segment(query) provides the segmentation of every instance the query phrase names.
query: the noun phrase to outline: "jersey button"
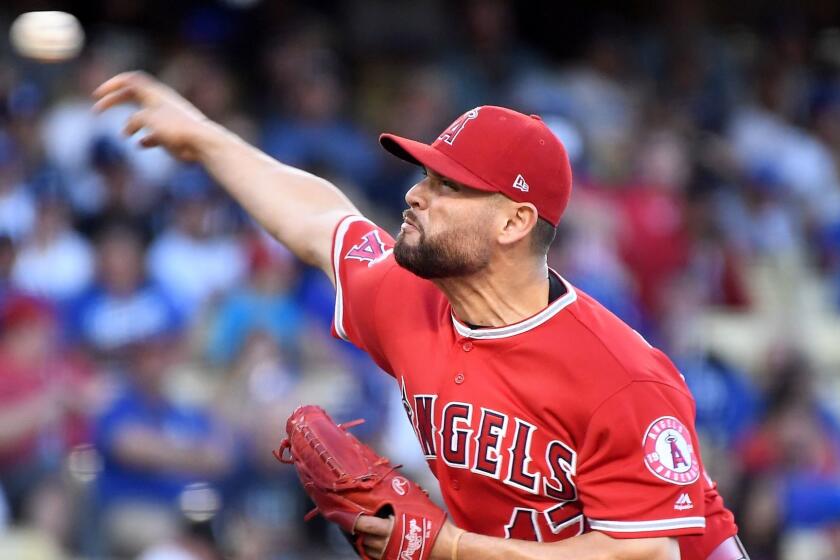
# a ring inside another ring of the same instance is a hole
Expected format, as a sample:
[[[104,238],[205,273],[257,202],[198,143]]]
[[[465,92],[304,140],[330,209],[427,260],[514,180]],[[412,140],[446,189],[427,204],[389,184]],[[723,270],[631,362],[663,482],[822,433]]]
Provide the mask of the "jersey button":
[[[456,384],[462,384],[465,380],[465,375],[462,373],[457,373],[455,376],[454,380]]]
[[[471,341],[467,341],[462,344],[462,348],[465,352],[469,352],[473,349],[474,345]]]
[[[458,491],[460,487],[458,482],[457,479],[453,479],[452,481],[451,479],[451,486],[453,489],[454,490]]]

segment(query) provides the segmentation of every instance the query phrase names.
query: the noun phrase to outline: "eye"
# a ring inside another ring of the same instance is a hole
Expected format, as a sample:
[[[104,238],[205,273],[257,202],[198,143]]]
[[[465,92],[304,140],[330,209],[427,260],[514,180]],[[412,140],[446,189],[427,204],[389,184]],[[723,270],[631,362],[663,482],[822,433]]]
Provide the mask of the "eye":
[[[421,167],[421,172],[423,176],[424,177],[428,177],[428,171],[425,167]]]
[[[443,186],[448,188],[454,191],[456,191],[460,190],[460,187],[454,183],[448,180],[443,180],[442,183]]]

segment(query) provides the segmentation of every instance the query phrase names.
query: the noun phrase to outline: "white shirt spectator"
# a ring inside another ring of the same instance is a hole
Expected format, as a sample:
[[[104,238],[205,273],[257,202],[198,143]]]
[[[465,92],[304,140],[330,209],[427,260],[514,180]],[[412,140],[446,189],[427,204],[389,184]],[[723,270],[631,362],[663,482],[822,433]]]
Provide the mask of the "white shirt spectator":
[[[107,137],[124,148],[126,156],[140,186],[153,189],[167,183],[176,167],[175,161],[161,148],[141,149],[133,138],[125,138],[121,131],[133,109],[127,106],[114,108],[99,115],[91,110],[91,100],[69,99],[57,105],[45,115],[41,129],[41,137],[47,157],[67,177],[78,187],[70,192],[75,207],[88,211],[96,207],[97,197],[101,198],[100,187],[92,176],[91,161],[91,149],[95,140],[100,137]]]
[[[21,241],[30,233],[34,225],[36,213],[35,201],[23,184],[6,191],[0,191],[0,235],[5,235],[16,241]]]
[[[739,111],[733,119],[729,132],[736,155],[741,165],[748,169],[762,169],[771,173],[797,197],[804,201],[811,212],[820,221],[827,222],[840,217],[840,182],[832,155],[829,149],[811,134],[788,123],[778,115],[758,107],[745,107]]]
[[[144,551],[138,560],[201,560],[200,556],[192,553],[175,543],[164,543],[152,547]]]
[[[174,297],[181,311],[188,317],[194,316],[211,296],[229,289],[243,278],[246,268],[246,261],[243,249],[234,239],[222,237],[214,237],[203,239],[189,236],[176,229],[172,229],[155,240],[149,251],[147,265],[150,276],[170,292]]]
[[[32,242],[22,247],[17,256],[12,271],[12,283],[24,291],[54,300],[65,300],[80,293],[92,280],[94,273],[94,252],[88,242],[72,230],[66,230],[60,233],[45,245]]]

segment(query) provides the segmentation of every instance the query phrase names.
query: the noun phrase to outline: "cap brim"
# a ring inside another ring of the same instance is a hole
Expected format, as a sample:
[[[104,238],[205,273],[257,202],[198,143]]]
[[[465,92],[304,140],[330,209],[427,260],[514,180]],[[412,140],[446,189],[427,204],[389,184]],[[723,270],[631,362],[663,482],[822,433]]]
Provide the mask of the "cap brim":
[[[383,148],[395,156],[407,162],[420,166],[424,166],[445,177],[468,187],[490,192],[498,192],[499,189],[488,183],[442,152],[427,144],[388,133],[380,134],[379,141]]]

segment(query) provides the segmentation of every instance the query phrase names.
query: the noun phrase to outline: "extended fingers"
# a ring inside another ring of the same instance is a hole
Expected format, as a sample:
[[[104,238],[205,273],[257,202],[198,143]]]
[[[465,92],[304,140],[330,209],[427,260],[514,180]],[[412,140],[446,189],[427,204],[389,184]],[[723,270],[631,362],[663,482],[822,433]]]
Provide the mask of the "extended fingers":
[[[118,74],[107,80],[97,87],[92,94],[94,98],[100,98],[114,91],[132,86],[141,86],[151,84],[151,79],[146,73],[139,71],[131,71]]]
[[[131,136],[138,132],[147,126],[147,120],[148,110],[138,110],[128,119],[123,129],[123,134],[127,136]],[[159,138],[153,131],[140,138],[139,143],[142,147],[149,148],[159,146],[161,143]]]
[[[142,129],[146,124],[147,110],[138,110],[129,117],[126,122],[123,129],[123,134],[126,136],[131,136]]]
[[[106,94],[97,100],[93,107],[94,111],[98,112],[102,112],[119,104],[137,102],[140,100],[136,88],[132,87],[125,87]]]
[[[125,72],[117,75],[103,83],[91,95],[97,100],[94,109],[98,111],[102,111],[119,104],[129,102],[137,102],[142,103],[150,101],[152,88],[154,82],[148,75],[142,72]]]
[[[161,144],[159,137],[154,134],[150,134],[140,139],[139,143],[142,147],[146,148],[150,148],[160,146]]]

